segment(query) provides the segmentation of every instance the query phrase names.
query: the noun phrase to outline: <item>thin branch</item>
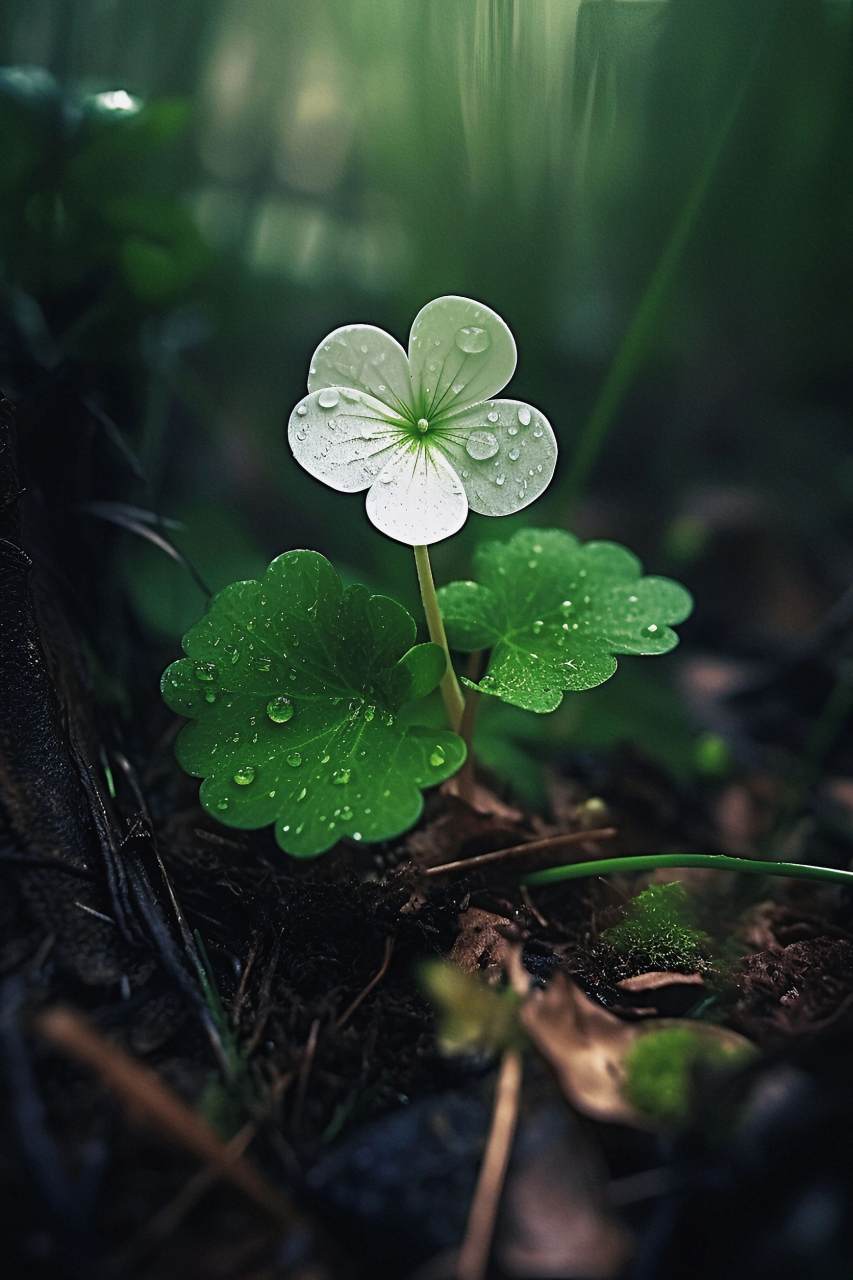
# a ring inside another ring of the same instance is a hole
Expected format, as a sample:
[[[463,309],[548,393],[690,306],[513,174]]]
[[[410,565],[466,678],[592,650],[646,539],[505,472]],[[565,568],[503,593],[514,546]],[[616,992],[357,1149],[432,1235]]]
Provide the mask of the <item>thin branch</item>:
[[[518,1114],[522,1077],[522,1057],[518,1049],[507,1049],[503,1055],[497,1084],[491,1127],[458,1261],[457,1280],[485,1280],[498,1210],[506,1176]]]
[[[427,877],[452,872],[468,871],[506,859],[522,855],[554,851],[576,844],[610,839],[619,834],[614,826],[595,830],[574,832],[529,842],[428,868],[423,872]]]
[[[242,1157],[236,1158],[205,1121],[164,1085],[154,1071],[134,1059],[124,1050],[97,1031],[79,1014],[69,1009],[55,1008],[38,1015],[37,1028],[47,1040],[76,1061],[88,1067],[99,1077],[103,1085],[121,1101],[131,1116],[141,1123],[156,1130],[162,1137],[208,1164],[279,1228],[294,1229],[299,1223],[299,1216],[288,1200],[268,1183],[249,1161]]]
[[[390,935],[386,940],[384,954],[380,969],[351,1003],[335,1024],[335,1029],[340,1030],[367,997],[381,981],[388,970],[394,947],[394,938]]]

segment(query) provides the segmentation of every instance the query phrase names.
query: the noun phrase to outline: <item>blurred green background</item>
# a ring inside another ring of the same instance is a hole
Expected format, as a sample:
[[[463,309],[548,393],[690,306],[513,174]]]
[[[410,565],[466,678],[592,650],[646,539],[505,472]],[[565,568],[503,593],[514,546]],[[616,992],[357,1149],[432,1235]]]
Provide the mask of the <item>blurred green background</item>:
[[[27,406],[61,382],[102,426],[113,463],[74,479],[79,448],[57,466],[57,491],[78,508],[120,502],[137,507],[136,531],[120,534],[111,564],[137,625],[169,655],[205,601],[190,573],[139,531],[169,536],[211,588],[257,573],[272,555],[302,545],[323,551],[348,575],[416,604],[412,556],[369,526],[361,498],[336,495],[301,472],[284,445],[284,428],[318,341],[346,321],[374,322],[404,341],[413,316],[427,300],[451,291],[483,300],[505,317],[519,342],[519,365],[511,393],[542,408],[559,437],[562,458],[550,493],[502,528],[479,516],[433,554],[437,580],[465,576],[473,544],[525,522],[568,526],[582,536],[623,539],[656,571],[685,580],[699,601],[681,650],[754,658],[808,633],[853,578],[853,314],[853,48],[849,0],[169,0],[33,0],[0,8],[1,90],[0,254],[3,268],[3,391]],[[574,697],[553,724],[523,722],[522,736],[632,738],[683,771],[697,730],[672,692],[674,659],[648,674],[628,664],[618,712],[607,689]],[[525,772],[526,747],[505,768]]]

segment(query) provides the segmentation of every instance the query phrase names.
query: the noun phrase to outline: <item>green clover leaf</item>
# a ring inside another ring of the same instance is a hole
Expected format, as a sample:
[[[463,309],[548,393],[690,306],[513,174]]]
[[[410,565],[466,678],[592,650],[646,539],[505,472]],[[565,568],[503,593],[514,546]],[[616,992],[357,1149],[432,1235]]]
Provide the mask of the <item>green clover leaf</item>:
[[[606,681],[617,669],[615,654],[664,654],[679,642],[669,625],[683,621],[692,612],[692,597],[682,586],[664,577],[643,577],[640,561],[626,549],[612,542],[582,543],[565,531],[525,529],[517,533],[507,543],[487,542],[479,547],[474,560],[479,582],[454,582],[441,589],[438,594],[450,646],[465,651],[492,650],[487,671],[476,688],[517,706],[544,714],[559,707],[564,691],[584,691]]]
[[[415,622],[402,606],[359,585],[344,590],[336,570],[317,552],[299,550],[283,554],[270,564],[263,579],[232,584],[215,595],[206,616],[183,637],[186,657],[169,666],[162,679],[163,696],[170,708],[191,719],[177,739],[176,756],[187,773],[204,778],[199,797],[207,812],[233,827],[258,828],[275,822],[278,842],[285,851],[300,858],[321,854],[345,834],[355,840],[378,841],[400,834],[418,820],[423,804],[421,789],[444,781],[464,763],[465,746],[457,734],[420,724],[418,701],[434,689],[445,671],[445,654],[436,644],[415,644]]]
[[[311,361],[307,396],[293,409],[287,436],[297,462],[313,476],[340,492],[368,491],[366,504],[369,520],[389,537],[410,545],[428,545],[450,536],[464,525],[469,511],[497,517],[519,511],[540,495],[553,477],[557,454],[557,442],[548,420],[536,409],[513,399],[495,399],[515,372],[516,346],[509,328],[494,311],[470,299],[450,295],[426,304],[411,328],[408,355],[392,336],[371,325],[350,325],[334,331],[318,347]]]

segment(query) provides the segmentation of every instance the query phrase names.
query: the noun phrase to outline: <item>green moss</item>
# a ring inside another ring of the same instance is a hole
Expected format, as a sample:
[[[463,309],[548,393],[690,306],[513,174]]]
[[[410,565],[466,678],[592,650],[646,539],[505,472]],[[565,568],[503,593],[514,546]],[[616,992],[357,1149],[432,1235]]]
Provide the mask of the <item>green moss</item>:
[[[664,885],[655,885],[641,892],[630,904],[626,918],[603,933],[602,938],[622,955],[638,955],[653,968],[697,968],[708,967],[704,951],[707,937],[696,927],[687,893],[678,881]]]
[[[693,1079],[697,1068],[709,1073],[724,1074],[738,1069],[753,1056],[754,1048],[737,1037],[708,1024],[693,1024],[643,1034],[627,1053],[624,1061],[626,1077],[622,1087],[623,1095],[638,1111],[668,1126],[679,1126],[690,1116]]]

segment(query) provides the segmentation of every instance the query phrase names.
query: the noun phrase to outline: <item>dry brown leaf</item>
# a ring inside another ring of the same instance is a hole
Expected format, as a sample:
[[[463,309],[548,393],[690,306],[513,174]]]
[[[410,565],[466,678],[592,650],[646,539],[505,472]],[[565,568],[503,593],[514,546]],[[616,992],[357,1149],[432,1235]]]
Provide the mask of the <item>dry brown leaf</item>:
[[[618,990],[632,994],[658,990],[675,985],[694,985],[705,986],[704,979],[699,973],[686,973],[667,971],[650,971],[619,980],[615,985]]]
[[[510,970],[517,993],[525,995],[518,1014],[522,1025],[555,1074],[565,1097],[581,1113],[601,1121],[626,1124],[636,1128],[654,1130],[660,1126],[628,1103],[622,1093],[625,1077],[624,1060],[628,1051],[640,1036],[687,1025],[683,1019],[663,1018],[627,1023],[584,994],[562,971],[558,971],[545,988],[526,989],[528,984],[516,949],[510,961]],[[690,1022],[692,1030],[733,1047],[751,1048],[750,1042],[735,1032],[709,1023]]]

